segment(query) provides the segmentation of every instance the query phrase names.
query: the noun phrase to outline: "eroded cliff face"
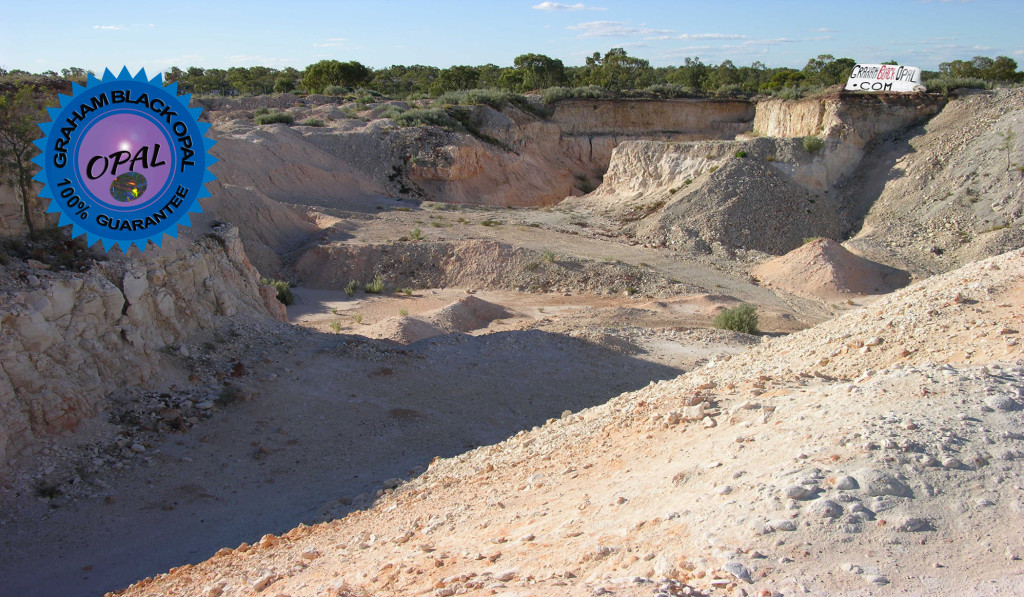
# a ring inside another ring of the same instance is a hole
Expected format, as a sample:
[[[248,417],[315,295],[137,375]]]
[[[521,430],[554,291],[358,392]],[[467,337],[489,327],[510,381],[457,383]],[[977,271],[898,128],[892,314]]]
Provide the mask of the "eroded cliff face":
[[[174,251],[149,251],[139,258],[105,261],[84,275],[52,272],[13,262],[5,267],[0,303],[0,474],[12,458],[32,448],[36,439],[74,429],[82,420],[103,410],[106,396],[115,388],[140,384],[158,378],[168,368],[160,349],[201,330],[214,328],[223,318],[246,315],[286,319],[273,287],[260,285],[258,273],[246,257],[236,229],[219,225],[206,237],[187,248]]]
[[[656,100],[569,100],[557,103],[550,118],[544,119],[510,106],[500,111],[483,105],[468,109],[468,132],[452,132],[433,127],[399,128],[388,118],[366,122],[351,118],[329,119],[337,108],[322,105],[309,113],[326,116],[327,127],[256,126],[240,112],[231,112],[232,116],[214,114],[217,156],[232,166],[217,173],[226,185],[255,188],[273,200],[335,208],[372,197],[403,197],[494,206],[549,206],[568,196],[584,194],[598,185],[617,144],[630,139],[679,140],[730,139],[753,128],[754,105],[745,101]]]

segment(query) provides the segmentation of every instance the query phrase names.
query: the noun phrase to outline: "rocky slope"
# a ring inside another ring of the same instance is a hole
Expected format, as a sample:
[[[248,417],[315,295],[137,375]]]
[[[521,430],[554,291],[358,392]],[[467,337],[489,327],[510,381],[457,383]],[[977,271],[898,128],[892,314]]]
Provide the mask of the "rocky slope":
[[[937,117],[905,134],[884,138],[871,148],[865,166],[838,189],[844,203],[860,207],[866,215],[849,245],[867,256],[922,275],[947,271],[973,260],[1024,245],[1024,165],[1024,88],[967,93],[950,103]]]
[[[37,262],[11,261],[0,269],[0,321],[3,325],[0,335],[0,474],[18,454],[37,449],[38,439],[73,430],[84,420],[107,408],[106,395],[119,386],[141,384],[165,374],[171,368],[161,349],[201,330],[211,329],[231,317],[255,316],[285,318],[272,287],[259,285],[259,274],[246,257],[236,229],[219,225],[204,240],[180,250],[150,251],[136,259],[116,259],[99,263],[84,274],[50,271]]]
[[[1020,434],[1024,368],[1020,331],[1024,316],[1024,253],[1016,251],[916,284],[847,315],[639,391],[621,395],[607,404],[563,416],[497,444],[433,463],[420,477],[385,487],[373,509],[218,552],[211,560],[136,583],[119,595],[373,595],[436,594],[680,595],[716,591],[764,595],[783,594],[1008,593],[1024,589],[1023,543],[1014,523],[1024,508],[1024,435]]]

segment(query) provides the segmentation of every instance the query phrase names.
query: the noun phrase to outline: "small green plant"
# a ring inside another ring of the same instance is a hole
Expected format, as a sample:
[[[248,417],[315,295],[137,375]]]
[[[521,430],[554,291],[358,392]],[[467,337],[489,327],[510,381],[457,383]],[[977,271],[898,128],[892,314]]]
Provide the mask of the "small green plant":
[[[716,171],[719,167],[716,165],[709,167],[709,172],[712,173]]]
[[[366,293],[373,294],[380,294],[383,290],[384,283],[381,276],[377,275],[372,281],[365,284],[364,289]]]
[[[402,289],[401,290],[401,291],[404,295],[408,297],[412,296],[413,292],[413,288],[407,287]]]
[[[823,237],[817,236],[813,236],[815,237],[804,237],[802,240],[802,244],[805,245],[821,239]]]
[[[259,115],[255,117],[255,122],[260,125],[279,123],[290,125],[294,123],[294,116],[290,113],[273,111],[268,113]]]
[[[692,179],[688,178],[684,180],[684,184],[687,185],[693,184],[692,183]]]
[[[256,109],[254,112],[254,117],[257,116],[264,115],[270,113],[270,109],[267,107],[263,107]]]
[[[489,227],[498,226],[502,225],[501,221],[490,218],[488,218],[480,222],[481,225]]]
[[[318,127],[324,127],[325,125],[324,120],[317,118],[309,118],[301,123],[303,126]]]
[[[354,322],[357,324],[361,324],[363,320],[363,315],[361,314],[354,314],[352,317]]]
[[[358,289],[358,282],[354,280],[350,280],[350,282],[345,286],[344,291],[348,297],[352,297]]]
[[[335,322],[330,322],[329,326],[335,334],[336,333],[340,333],[341,327],[341,326],[340,322],[334,321]]]
[[[712,322],[713,326],[718,329],[729,330],[749,334],[753,334],[757,333],[758,319],[756,312],[756,306],[748,304],[743,304],[731,309],[727,309],[719,313]]]
[[[284,280],[263,278],[261,276],[261,283],[273,286],[277,292],[277,298],[283,305],[291,305],[294,301],[294,295],[290,288],[290,283]]]
[[[824,140],[819,137],[812,135],[803,137],[802,142],[802,148],[808,153],[812,154],[817,152],[824,147]]]
[[[748,156],[747,152],[742,150],[739,150],[735,152],[735,157],[740,158],[744,158]]]
[[[1015,147],[1015,133],[1013,129],[1009,128],[1002,137],[1003,142],[997,149],[1005,151],[1007,164],[1006,171],[1009,172],[1011,167],[1011,154]]]
[[[403,308],[399,310],[399,315],[405,317],[403,316],[408,316],[409,312],[408,309]]]
[[[669,189],[669,194],[675,194],[679,189],[675,187],[673,187]]]
[[[542,256],[544,260],[550,263],[554,263],[556,257],[555,255],[552,251],[548,250],[544,252]]]
[[[420,228],[416,227],[410,232],[409,237],[413,240],[422,240],[422,232]]]

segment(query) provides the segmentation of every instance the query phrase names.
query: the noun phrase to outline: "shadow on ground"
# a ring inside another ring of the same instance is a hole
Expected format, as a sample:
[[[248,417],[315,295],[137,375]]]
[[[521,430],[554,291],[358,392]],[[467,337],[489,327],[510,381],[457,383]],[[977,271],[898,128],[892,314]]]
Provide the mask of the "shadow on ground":
[[[158,448],[153,468],[142,467],[105,479],[114,503],[80,501],[49,512],[46,506],[4,528],[4,562],[0,564],[0,584],[5,594],[47,596],[98,595],[177,566],[204,560],[222,547],[256,542],[265,533],[280,533],[307,522],[369,506],[384,479],[409,478],[412,470],[426,467],[434,457],[455,455],[477,446],[495,443],[570,410],[574,412],[601,403],[622,392],[645,387],[650,381],[676,377],[681,370],[638,359],[580,339],[535,330],[497,333],[478,337],[457,334],[424,340],[404,348],[389,347],[386,343],[328,334],[298,334],[283,345],[280,361],[252,374],[260,396],[249,402],[237,403],[183,435],[170,435]]]

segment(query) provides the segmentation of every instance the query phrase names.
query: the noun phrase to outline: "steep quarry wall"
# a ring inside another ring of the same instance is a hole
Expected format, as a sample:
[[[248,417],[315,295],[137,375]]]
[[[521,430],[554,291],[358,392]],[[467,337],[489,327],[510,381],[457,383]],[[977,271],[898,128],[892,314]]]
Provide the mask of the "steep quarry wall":
[[[710,139],[731,139],[740,133],[752,130],[755,116],[755,103],[742,100],[711,100],[681,99],[663,100],[637,99],[619,100],[575,99],[560,101],[556,106],[550,121],[558,126],[564,135],[641,135],[668,132],[692,136],[689,140]]]
[[[752,129],[760,135],[786,138],[813,135],[838,138],[856,145],[862,146],[881,135],[910,126],[937,114],[946,103],[946,99],[935,95],[917,94],[837,94],[794,100],[786,100],[771,98],[758,101]]]
[[[433,127],[399,128],[388,118],[368,121],[343,117],[334,105],[292,108],[297,120],[311,116],[324,119],[326,127],[272,125],[258,126],[237,110],[211,115],[218,144],[214,150],[226,166],[217,172],[224,185],[255,188],[273,200],[340,208],[372,197],[389,196],[500,206],[551,205],[567,196],[583,194],[598,186],[615,146],[625,140],[643,138],[674,140],[729,139],[752,129],[754,104],[740,101],[656,100],[569,100],[557,103],[550,119],[543,119],[510,106],[498,111],[485,105],[468,108],[468,132],[452,132]]]
[[[106,261],[83,275],[52,272],[12,262],[3,268],[0,294],[0,473],[18,453],[31,450],[36,439],[73,429],[84,419],[102,411],[107,393],[118,387],[140,384],[157,377],[165,367],[160,349],[198,331],[213,328],[225,317],[247,315],[285,319],[283,307],[276,301],[274,288],[260,285],[258,273],[247,259],[236,229],[220,225],[207,237],[183,250],[159,252],[153,249],[140,258]]]

